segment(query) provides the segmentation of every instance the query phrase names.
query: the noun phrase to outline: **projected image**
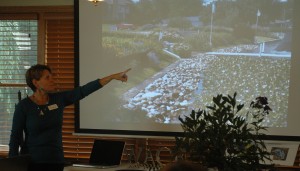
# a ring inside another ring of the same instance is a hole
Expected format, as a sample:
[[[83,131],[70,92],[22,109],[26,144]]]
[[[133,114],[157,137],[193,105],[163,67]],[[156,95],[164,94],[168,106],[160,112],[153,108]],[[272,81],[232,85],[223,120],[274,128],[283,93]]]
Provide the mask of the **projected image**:
[[[229,94],[238,93],[238,100],[246,105],[259,96],[267,96],[274,112],[266,118],[265,125],[272,127],[287,127],[287,120],[291,55],[291,44],[293,23],[292,16],[293,0],[227,0],[223,1],[213,0],[137,0],[133,1],[127,0],[107,1],[103,5],[104,12],[102,28],[102,45],[104,53],[109,54],[111,61],[122,61],[119,63],[129,63],[135,72],[130,74],[129,87],[120,90],[116,96],[120,101],[118,109],[122,110],[122,114],[113,114],[113,118],[117,121],[133,121],[137,122],[150,121],[160,123],[179,123],[178,116],[189,114],[192,109],[202,108],[212,103],[212,97],[218,94]]]

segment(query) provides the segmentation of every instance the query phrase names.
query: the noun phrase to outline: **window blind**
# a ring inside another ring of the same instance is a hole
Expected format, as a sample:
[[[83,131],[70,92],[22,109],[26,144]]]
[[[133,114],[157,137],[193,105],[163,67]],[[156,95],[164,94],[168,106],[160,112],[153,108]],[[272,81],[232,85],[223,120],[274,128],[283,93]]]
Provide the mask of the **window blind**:
[[[21,94],[21,98],[24,98],[31,90],[26,86],[25,77],[25,73],[29,66],[37,63],[37,41],[38,33],[37,16],[29,14],[27,15],[12,15],[14,16],[2,14],[0,16],[0,135],[0,144],[4,145],[8,145],[9,141],[13,115],[15,107],[19,100],[18,97],[19,90]]]

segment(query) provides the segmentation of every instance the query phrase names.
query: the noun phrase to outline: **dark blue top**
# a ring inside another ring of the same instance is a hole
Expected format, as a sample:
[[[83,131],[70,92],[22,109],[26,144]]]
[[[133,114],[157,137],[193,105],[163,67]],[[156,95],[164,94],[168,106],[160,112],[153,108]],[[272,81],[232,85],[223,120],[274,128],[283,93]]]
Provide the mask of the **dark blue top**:
[[[98,79],[87,84],[69,91],[60,92],[54,93],[49,93],[49,101],[47,105],[38,105],[29,98],[28,97],[20,101],[16,107],[14,114],[11,134],[9,146],[9,157],[11,157],[19,155],[19,147],[21,147],[21,154],[31,154],[32,162],[37,163],[64,163],[64,157],[62,139],[62,133],[63,113],[64,107],[72,104],[82,99],[102,87]],[[25,134],[25,140],[23,143],[23,130]]]

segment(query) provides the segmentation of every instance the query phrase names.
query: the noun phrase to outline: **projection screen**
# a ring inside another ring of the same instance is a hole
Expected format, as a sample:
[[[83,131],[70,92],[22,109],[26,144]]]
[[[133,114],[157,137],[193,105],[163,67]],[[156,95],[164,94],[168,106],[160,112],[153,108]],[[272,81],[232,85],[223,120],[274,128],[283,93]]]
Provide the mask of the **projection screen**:
[[[90,95],[76,104],[76,133],[83,133],[138,136],[174,136],[182,131],[178,117],[190,114],[192,110],[204,109],[208,105],[212,105],[212,98],[218,94],[231,95],[236,91],[239,103],[245,104],[245,113],[251,101],[260,96],[265,96],[269,99],[270,107],[274,110],[265,118],[264,125],[268,127],[268,135],[275,137],[289,137],[293,140],[300,138],[300,114],[297,108],[300,101],[300,82],[298,74],[300,73],[299,42],[299,2],[292,0],[185,0],[106,0],[95,5],[85,0],[75,0],[75,27],[76,85],[80,86],[99,78],[131,68],[128,74],[128,82],[113,81],[98,91]]]

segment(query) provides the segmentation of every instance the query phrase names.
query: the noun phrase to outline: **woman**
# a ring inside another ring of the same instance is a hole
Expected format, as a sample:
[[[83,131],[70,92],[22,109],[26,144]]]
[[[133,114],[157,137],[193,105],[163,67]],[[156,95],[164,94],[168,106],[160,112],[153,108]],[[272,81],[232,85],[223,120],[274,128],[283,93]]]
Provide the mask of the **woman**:
[[[101,79],[97,79],[88,83],[85,85],[74,89],[70,91],[59,92],[55,92],[55,84],[53,79],[51,70],[48,66],[38,64],[31,67],[26,73],[26,83],[33,91],[32,95],[20,101],[16,107],[14,114],[11,134],[9,146],[9,157],[18,156],[19,154],[19,146],[21,150],[20,154],[30,154],[32,161],[29,167],[29,171],[44,171],[48,170],[55,171],[62,171],[64,166],[64,159],[62,139],[62,131],[63,113],[64,107],[72,104],[80,100],[104,86],[112,80],[118,80],[124,82],[128,81],[126,73],[131,69],[126,70],[126,71],[110,75]],[[23,142],[23,131],[25,134],[25,138]]]

